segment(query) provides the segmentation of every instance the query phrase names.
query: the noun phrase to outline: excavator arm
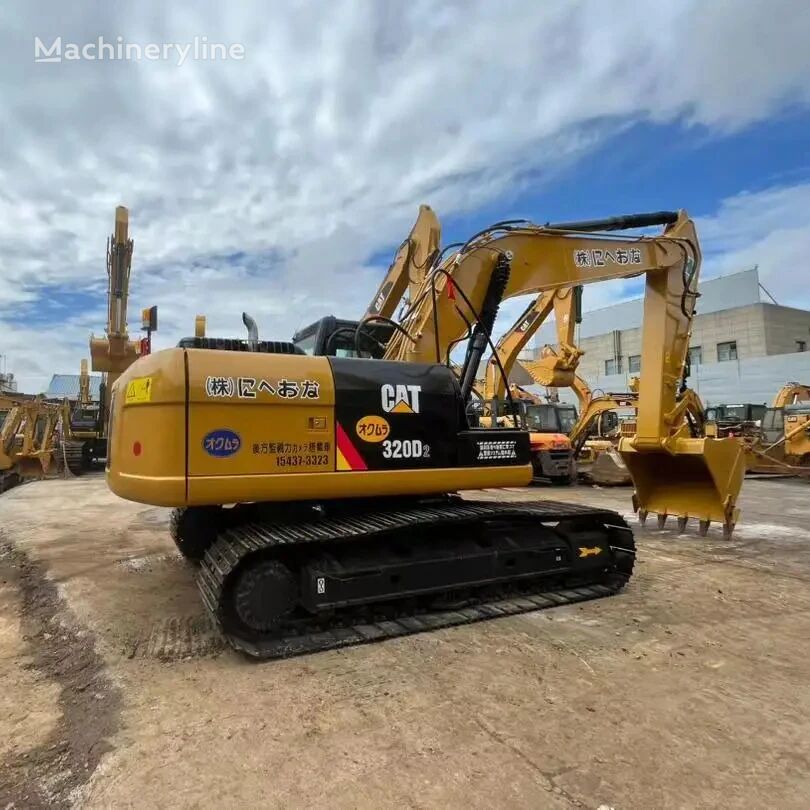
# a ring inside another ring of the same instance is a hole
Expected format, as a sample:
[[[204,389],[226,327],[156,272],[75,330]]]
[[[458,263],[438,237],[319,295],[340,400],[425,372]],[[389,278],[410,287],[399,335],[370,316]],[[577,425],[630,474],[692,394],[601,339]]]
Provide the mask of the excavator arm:
[[[388,319],[392,318],[399,303],[407,289],[410,300],[422,284],[426,275],[427,269],[431,267],[438,253],[441,236],[441,231],[438,219],[432,209],[426,205],[421,205],[417,219],[409,235],[399,248],[387,273],[366,311],[365,318],[372,316]]]
[[[704,532],[712,519],[721,521],[729,535],[737,517],[736,502],[744,474],[743,456],[738,444],[721,439],[685,438],[682,434],[683,410],[679,399],[695,304],[701,255],[693,222],[684,211],[629,216],[606,220],[538,226],[527,222],[498,224],[476,235],[455,252],[430,269],[386,348],[385,359],[413,362],[449,362],[451,352],[462,340],[469,339],[461,380],[462,396],[471,393],[478,364],[490,341],[491,331],[500,301],[520,295],[548,293],[602,281],[645,275],[642,363],[645,373],[639,383],[637,432],[633,438],[623,440],[620,449],[636,486],[634,502],[643,519],[649,511],[659,512],[659,521],[674,513],[684,525],[688,517],[698,517]],[[663,233],[653,236],[608,235],[604,232],[664,224]]]
[[[91,366],[93,371],[105,372],[104,393],[101,408],[106,423],[109,408],[112,385],[118,378],[139,356],[140,342],[129,338],[127,319],[129,284],[134,243],[129,236],[129,220],[128,209],[123,206],[116,206],[114,233],[108,238],[107,252],[108,293],[107,298],[108,311],[104,337],[97,338],[91,335],[90,342]],[[103,431],[106,436],[106,424]]]
[[[573,383],[574,371],[582,353],[573,343],[573,334],[580,296],[579,287],[543,291],[532,301],[513,325],[499,340],[487,364],[485,382],[485,399],[501,399],[505,396],[506,381],[511,370],[518,361],[518,356],[553,310],[555,314],[558,334],[559,354],[551,351],[538,361],[524,361],[519,364],[526,369],[537,383],[542,385],[567,387]]]

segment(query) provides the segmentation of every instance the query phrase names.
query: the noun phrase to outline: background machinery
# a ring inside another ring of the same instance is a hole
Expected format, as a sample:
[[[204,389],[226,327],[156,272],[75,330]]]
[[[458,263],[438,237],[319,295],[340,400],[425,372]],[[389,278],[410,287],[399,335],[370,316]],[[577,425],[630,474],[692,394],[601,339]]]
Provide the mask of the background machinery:
[[[518,386],[508,384],[510,374],[518,361],[518,357],[530,339],[552,310],[560,320],[566,322],[572,314],[571,303],[581,301],[581,286],[572,289],[543,292],[532,301],[515,322],[498,340],[486,365],[481,395],[485,420],[494,416],[501,425],[507,415],[526,417],[523,424],[530,430],[530,442],[534,475],[560,485],[571,483],[576,477],[576,465],[567,434],[576,420],[576,412],[574,408],[531,393]]]
[[[39,479],[53,474],[59,468],[58,433],[63,427],[64,406],[37,398],[22,400],[5,400],[0,406],[8,405],[8,409],[0,407],[0,493],[27,479]]]
[[[766,411],[766,405],[748,403],[744,404],[724,404],[706,407],[706,420],[718,436],[732,435],[737,436],[754,436],[760,432],[761,424]]]
[[[762,414],[759,430],[749,430],[741,435],[745,446],[748,472],[810,475],[810,386],[795,382],[788,382],[777,392],[771,405]]]
[[[115,212],[114,231],[108,239],[106,261],[108,280],[107,303],[107,320],[104,337],[90,337],[91,370],[103,372],[99,400],[96,404],[90,400],[90,383],[86,360],[82,361],[79,398],[70,419],[70,430],[66,438],[63,451],[69,470],[79,474],[107,456],[107,434],[111,388],[115,381],[138,357],[142,349],[140,340],[131,340],[128,333],[127,314],[131,266],[134,243],[129,236],[129,216],[127,207],[117,206]]]
[[[487,427],[523,428],[529,431],[531,458],[534,477],[545,479],[554,484],[570,484],[574,480],[576,469],[568,434],[576,422],[577,416],[574,406],[561,404],[532,393],[518,385],[512,383],[508,388],[509,396],[503,399],[487,398],[482,399],[482,416],[478,419],[481,425]]]
[[[527,222],[496,224],[451,253],[437,252],[399,321],[377,314],[339,330],[346,351],[339,357],[337,340],[320,340],[331,352],[306,357],[302,339],[290,344],[259,340],[254,328],[246,342],[203,338],[137,360],[113,386],[107,481],[113,492],[134,501],[174,507],[173,530],[181,552],[201,560],[199,583],[203,601],[232,645],[254,656],[275,657],[357,643],[615,593],[631,575],[634,557],[633,535],[619,514],[583,505],[467,500],[452,494],[457,490],[526,485],[532,476],[528,431],[471,427],[467,418],[477,370],[487,348],[500,301],[508,297],[645,273],[644,364],[649,373],[639,388],[637,435],[619,446],[633,475],[639,512],[699,519],[703,530],[715,519],[731,533],[742,476],[741,450],[735,441],[680,436],[677,390],[682,379],[701,256],[694,228],[686,213],[663,213],[540,227]],[[602,231],[665,224],[657,237],[606,237]],[[466,338],[468,347],[457,376],[450,362],[451,350]],[[377,350],[361,350],[364,333]]]

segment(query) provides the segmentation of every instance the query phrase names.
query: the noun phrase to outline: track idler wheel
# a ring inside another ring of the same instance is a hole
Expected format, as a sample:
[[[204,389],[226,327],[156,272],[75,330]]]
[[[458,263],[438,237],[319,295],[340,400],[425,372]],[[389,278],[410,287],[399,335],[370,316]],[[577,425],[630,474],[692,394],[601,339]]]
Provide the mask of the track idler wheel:
[[[195,561],[201,560],[207,550],[216,539],[221,527],[221,516],[222,510],[218,507],[197,507],[177,508],[172,511],[170,522],[170,534],[180,552],[185,558]]]
[[[237,579],[233,586],[233,604],[236,615],[243,625],[255,632],[266,632],[272,630],[292,612],[298,601],[298,586],[295,578],[286,566],[275,560],[261,560],[255,563],[248,563],[241,573],[237,574]]]

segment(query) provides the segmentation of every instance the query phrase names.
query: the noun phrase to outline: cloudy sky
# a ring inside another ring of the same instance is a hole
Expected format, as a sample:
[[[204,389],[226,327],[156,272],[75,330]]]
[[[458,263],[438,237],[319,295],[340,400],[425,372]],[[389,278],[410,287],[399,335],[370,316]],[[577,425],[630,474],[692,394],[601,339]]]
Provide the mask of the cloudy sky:
[[[40,390],[54,372],[77,372],[90,332],[103,333],[106,283],[104,251],[116,204],[129,206],[134,249],[129,322],[137,330],[139,308],[157,303],[161,319],[158,348],[192,332],[195,313],[207,313],[210,334],[242,335],[241,310],[254,315],[264,337],[283,338],[323,314],[360,315],[422,202],[432,204],[442,220],[445,242],[465,237],[494,220],[519,216],[542,222],[685,206],[699,220],[705,255],[704,278],[759,264],[762,280],[780,303],[810,307],[810,4],[787,0],[631,2],[408,1],[195,3],[193,10],[146,0],[136,3],[5,3],[0,15],[4,67],[0,74],[0,352],[26,392]],[[244,59],[178,62],[176,50],[166,60],[34,62],[35,36],[49,47],[60,36],[64,56],[69,43],[187,44],[202,40],[243,46]],[[632,294],[632,286],[618,284],[587,288],[586,310]]]

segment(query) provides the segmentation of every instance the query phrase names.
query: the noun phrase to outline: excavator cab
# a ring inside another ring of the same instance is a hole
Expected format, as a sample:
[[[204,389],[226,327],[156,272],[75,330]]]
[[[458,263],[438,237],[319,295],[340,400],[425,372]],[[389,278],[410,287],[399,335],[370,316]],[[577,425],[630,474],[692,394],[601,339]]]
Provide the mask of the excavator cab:
[[[386,345],[394,327],[384,322],[362,322],[337,318],[333,316],[326,316],[296,332],[291,341],[306,354],[314,356],[365,357],[381,359],[385,352]]]
[[[766,445],[770,445],[780,441],[784,433],[784,412],[783,408],[775,408],[771,407],[766,409],[761,422],[761,431],[763,439]]]

